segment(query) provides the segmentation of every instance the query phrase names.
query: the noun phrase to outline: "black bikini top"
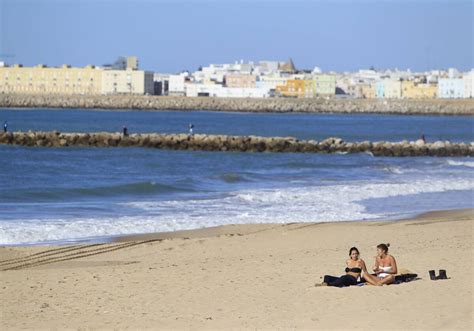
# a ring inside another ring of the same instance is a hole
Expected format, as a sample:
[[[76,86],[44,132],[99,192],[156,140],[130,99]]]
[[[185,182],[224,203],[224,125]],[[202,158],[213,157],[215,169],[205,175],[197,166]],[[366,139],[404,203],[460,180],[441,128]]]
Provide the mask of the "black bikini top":
[[[362,271],[362,269],[360,268],[350,268],[346,267],[345,272],[348,273],[346,272],[361,273]]]

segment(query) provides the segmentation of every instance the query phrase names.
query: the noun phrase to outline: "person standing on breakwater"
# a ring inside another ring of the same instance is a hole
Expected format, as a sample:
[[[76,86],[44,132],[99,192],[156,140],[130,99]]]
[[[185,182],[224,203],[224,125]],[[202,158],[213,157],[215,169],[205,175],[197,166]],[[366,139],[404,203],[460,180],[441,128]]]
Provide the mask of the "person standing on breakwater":
[[[4,132],[6,133],[8,130],[8,124],[6,120],[4,123]]]
[[[194,130],[193,132],[194,126],[191,122],[189,125],[189,130],[188,137],[193,137],[194,135]]]
[[[128,128],[125,126],[123,126],[123,136],[128,136]]]
[[[420,138],[425,144],[426,142],[425,136],[423,133]]]

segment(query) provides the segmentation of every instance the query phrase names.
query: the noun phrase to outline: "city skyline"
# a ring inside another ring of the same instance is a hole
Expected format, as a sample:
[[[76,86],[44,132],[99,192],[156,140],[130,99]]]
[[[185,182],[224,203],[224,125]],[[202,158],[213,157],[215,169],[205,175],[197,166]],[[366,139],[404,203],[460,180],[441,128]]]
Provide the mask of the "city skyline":
[[[3,0],[0,4],[2,23],[0,29],[0,57],[9,64],[20,63],[29,66],[43,63],[54,67],[66,63],[74,66],[99,65],[113,62],[118,55],[138,55],[141,69],[163,72],[193,71],[210,63],[231,63],[241,59],[248,61],[293,59],[299,69],[312,69],[316,65],[326,71],[355,71],[372,67],[384,69],[395,68],[421,71],[454,67],[467,72],[472,66],[472,22],[473,4],[468,1],[418,1],[384,2],[362,1],[354,3],[346,1],[292,1],[222,1],[176,1],[99,2],[83,1],[17,1]]]

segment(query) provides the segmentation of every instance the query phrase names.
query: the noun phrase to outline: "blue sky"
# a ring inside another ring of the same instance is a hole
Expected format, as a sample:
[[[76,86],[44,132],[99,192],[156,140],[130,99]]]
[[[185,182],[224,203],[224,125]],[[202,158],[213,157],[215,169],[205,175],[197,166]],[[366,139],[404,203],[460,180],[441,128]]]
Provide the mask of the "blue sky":
[[[473,29],[474,11],[472,1],[449,0],[441,1],[357,1],[302,1],[264,0],[248,1],[226,0],[215,1],[151,0],[132,1],[52,0],[0,0],[0,56],[15,55],[5,59],[8,63],[21,63],[28,66],[42,63],[53,66],[65,63],[75,66],[110,63],[119,55],[138,55],[142,69],[164,72],[177,72],[185,69],[194,70],[203,64],[232,62],[238,60],[285,60],[292,57],[298,69],[311,69],[317,65],[325,71],[353,71],[368,67],[420,70],[455,67],[465,71],[473,67]]]

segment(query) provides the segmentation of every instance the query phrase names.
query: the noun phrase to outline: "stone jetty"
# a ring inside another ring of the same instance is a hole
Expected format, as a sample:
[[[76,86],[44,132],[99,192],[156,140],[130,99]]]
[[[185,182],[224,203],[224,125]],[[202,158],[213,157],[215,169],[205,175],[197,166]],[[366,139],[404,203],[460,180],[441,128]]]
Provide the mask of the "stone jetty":
[[[414,141],[389,142],[385,141],[373,142],[368,141],[358,142],[345,142],[340,138],[332,137],[321,141],[309,140],[301,140],[291,137],[230,136],[226,135],[208,135],[198,134],[191,137],[185,134],[161,134],[157,133],[143,134],[133,134],[125,136],[119,133],[100,132],[96,133],[61,133],[57,131],[47,132],[16,132],[0,133],[0,144],[5,144],[36,147],[141,147],[176,150],[224,151],[243,152],[269,152],[292,153],[369,153],[375,156],[392,156],[396,157],[415,156],[435,156],[439,157],[474,156],[474,142],[466,143],[454,143],[446,141],[441,141],[426,143],[422,140]]]
[[[0,94],[0,108],[22,108],[101,109],[108,110],[127,109],[148,111],[171,110],[197,110],[243,112],[267,112],[286,113],[290,112],[311,113],[370,113],[393,114],[430,115],[474,115],[474,99],[349,99],[327,98],[227,98],[199,97],[175,97],[135,95],[44,95],[18,94]]]

